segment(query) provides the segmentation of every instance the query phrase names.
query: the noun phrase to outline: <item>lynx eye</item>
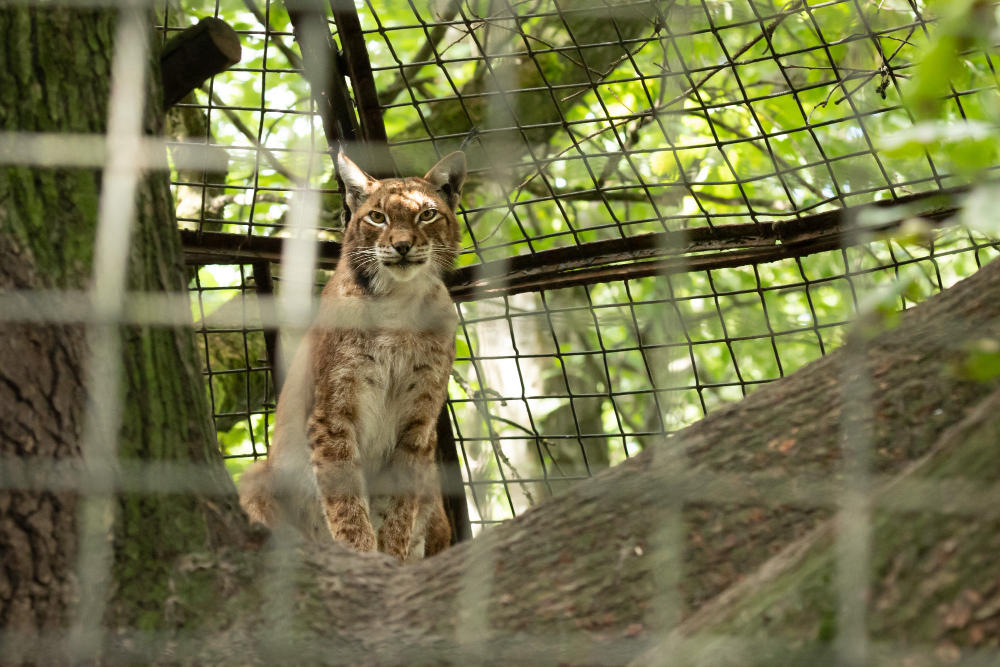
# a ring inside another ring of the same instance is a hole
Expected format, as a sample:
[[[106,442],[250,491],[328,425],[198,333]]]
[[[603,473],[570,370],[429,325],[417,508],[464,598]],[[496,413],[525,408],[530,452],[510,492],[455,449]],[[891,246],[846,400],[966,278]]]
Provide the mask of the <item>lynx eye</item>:
[[[365,219],[369,223],[380,227],[386,225],[386,218],[384,214],[380,211],[376,210],[371,210],[368,214]]]
[[[418,218],[421,222],[428,223],[434,220],[439,216],[439,212],[436,209],[430,208],[426,209],[419,214]]]

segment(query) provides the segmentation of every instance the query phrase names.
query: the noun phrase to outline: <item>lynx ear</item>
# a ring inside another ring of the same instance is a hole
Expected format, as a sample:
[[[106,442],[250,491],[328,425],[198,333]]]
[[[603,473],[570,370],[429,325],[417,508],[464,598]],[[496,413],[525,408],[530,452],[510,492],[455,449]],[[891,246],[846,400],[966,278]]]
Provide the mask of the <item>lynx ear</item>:
[[[345,155],[341,149],[337,157],[337,164],[338,172],[345,186],[346,204],[353,214],[377,188],[378,181],[370,176]]]
[[[439,192],[452,209],[456,209],[461,198],[462,187],[466,176],[466,158],[464,153],[459,150],[446,156],[427,172],[424,179],[432,184]]]

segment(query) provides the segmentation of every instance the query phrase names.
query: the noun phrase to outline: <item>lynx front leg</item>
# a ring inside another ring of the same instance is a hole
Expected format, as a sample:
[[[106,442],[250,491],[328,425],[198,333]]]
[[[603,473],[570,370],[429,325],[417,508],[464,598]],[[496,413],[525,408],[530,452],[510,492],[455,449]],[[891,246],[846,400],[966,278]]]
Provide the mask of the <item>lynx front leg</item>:
[[[341,410],[330,410],[326,417],[315,412],[309,417],[308,434],[311,451],[310,455],[328,528],[334,539],[348,544],[360,551],[373,551],[376,547],[376,536],[370,520],[363,470],[360,464],[353,424],[342,416],[351,414],[345,406],[339,406]]]
[[[433,475],[433,448],[430,439],[430,425],[424,420],[416,420],[405,427],[394,452],[390,459],[387,481],[392,487],[382,491],[390,497],[385,517],[378,532],[379,550],[405,561],[407,558],[421,502],[431,490],[427,488]]]

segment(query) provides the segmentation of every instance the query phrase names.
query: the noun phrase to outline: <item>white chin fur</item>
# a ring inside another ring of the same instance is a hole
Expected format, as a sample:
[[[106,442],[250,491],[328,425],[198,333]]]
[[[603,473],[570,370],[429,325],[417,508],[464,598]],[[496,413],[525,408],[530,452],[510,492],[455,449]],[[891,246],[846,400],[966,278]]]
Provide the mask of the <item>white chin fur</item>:
[[[380,266],[380,273],[389,277],[394,280],[402,282],[407,282],[424,273],[427,266],[427,262],[419,264],[414,264],[410,263],[401,266],[397,264],[384,264]]]

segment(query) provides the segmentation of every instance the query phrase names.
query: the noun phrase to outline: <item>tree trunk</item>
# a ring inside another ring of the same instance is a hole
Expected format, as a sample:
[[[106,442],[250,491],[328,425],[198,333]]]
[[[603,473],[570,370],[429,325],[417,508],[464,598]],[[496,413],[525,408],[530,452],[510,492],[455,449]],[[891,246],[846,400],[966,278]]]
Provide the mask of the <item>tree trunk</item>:
[[[409,664],[414,663],[624,663],[632,659],[669,664],[684,630],[758,639],[766,633],[783,651],[827,649],[839,630],[834,578],[838,551],[827,526],[847,464],[842,460],[843,431],[871,434],[871,468],[880,475],[959,482],[938,513],[874,514],[866,629],[879,646],[937,647],[947,657],[964,647],[996,645],[1000,572],[996,512],[979,515],[958,501],[981,498],[998,479],[996,383],[967,380],[961,370],[974,353],[987,360],[1000,334],[1000,263],[902,315],[897,326],[809,365],[583,484],[470,541],[414,566],[400,566],[380,555],[251,540],[215,447],[191,331],[123,327],[123,420],[119,453],[123,459],[203,463],[213,472],[213,488],[201,495],[119,494],[113,528],[113,577],[100,662]],[[0,89],[3,130],[102,133],[105,123],[114,13],[14,8],[0,9],[0,34],[19,37],[0,44]],[[55,662],[63,631],[74,622],[77,498],[70,493],[0,491],[0,662]],[[83,289],[91,276],[100,175],[93,170],[0,169],[0,289]],[[4,326],[0,358],[0,457],[73,460],[80,455],[87,352],[82,327]],[[184,274],[165,173],[145,177],[138,192],[129,278],[130,290],[185,292]],[[857,400],[861,372],[870,376],[871,400]],[[148,104],[149,128],[156,129],[159,103],[152,92]],[[782,664],[764,644],[759,664]],[[744,650],[736,664],[753,663],[754,652]],[[881,498],[899,502],[896,487]]]
[[[102,134],[105,130],[117,12],[55,9],[13,5],[0,10],[0,53],[0,121],[4,131]],[[106,623],[156,629],[176,626],[177,619],[165,617],[168,598],[190,598],[199,582],[178,576],[174,566],[177,556],[210,549],[220,543],[238,544],[245,519],[231,497],[212,498],[128,494],[118,497],[114,527],[113,584]],[[0,289],[86,289],[91,279],[101,173],[90,169],[45,169],[17,166],[0,169]],[[123,326],[121,378],[123,409],[119,448],[120,458],[182,462],[213,462],[220,491],[232,487],[220,464],[191,331]],[[83,326],[2,325],[0,352],[0,457],[22,457],[37,462],[79,458],[83,431],[87,350]],[[78,499],[74,493],[0,491],[0,628],[21,633],[61,632],[74,623]],[[129,264],[128,288],[135,291],[187,293],[167,174],[159,171],[142,179],[135,200],[136,217]],[[163,121],[154,66],[146,108],[147,130],[157,133]],[[8,658],[17,659],[15,642],[7,644]]]

